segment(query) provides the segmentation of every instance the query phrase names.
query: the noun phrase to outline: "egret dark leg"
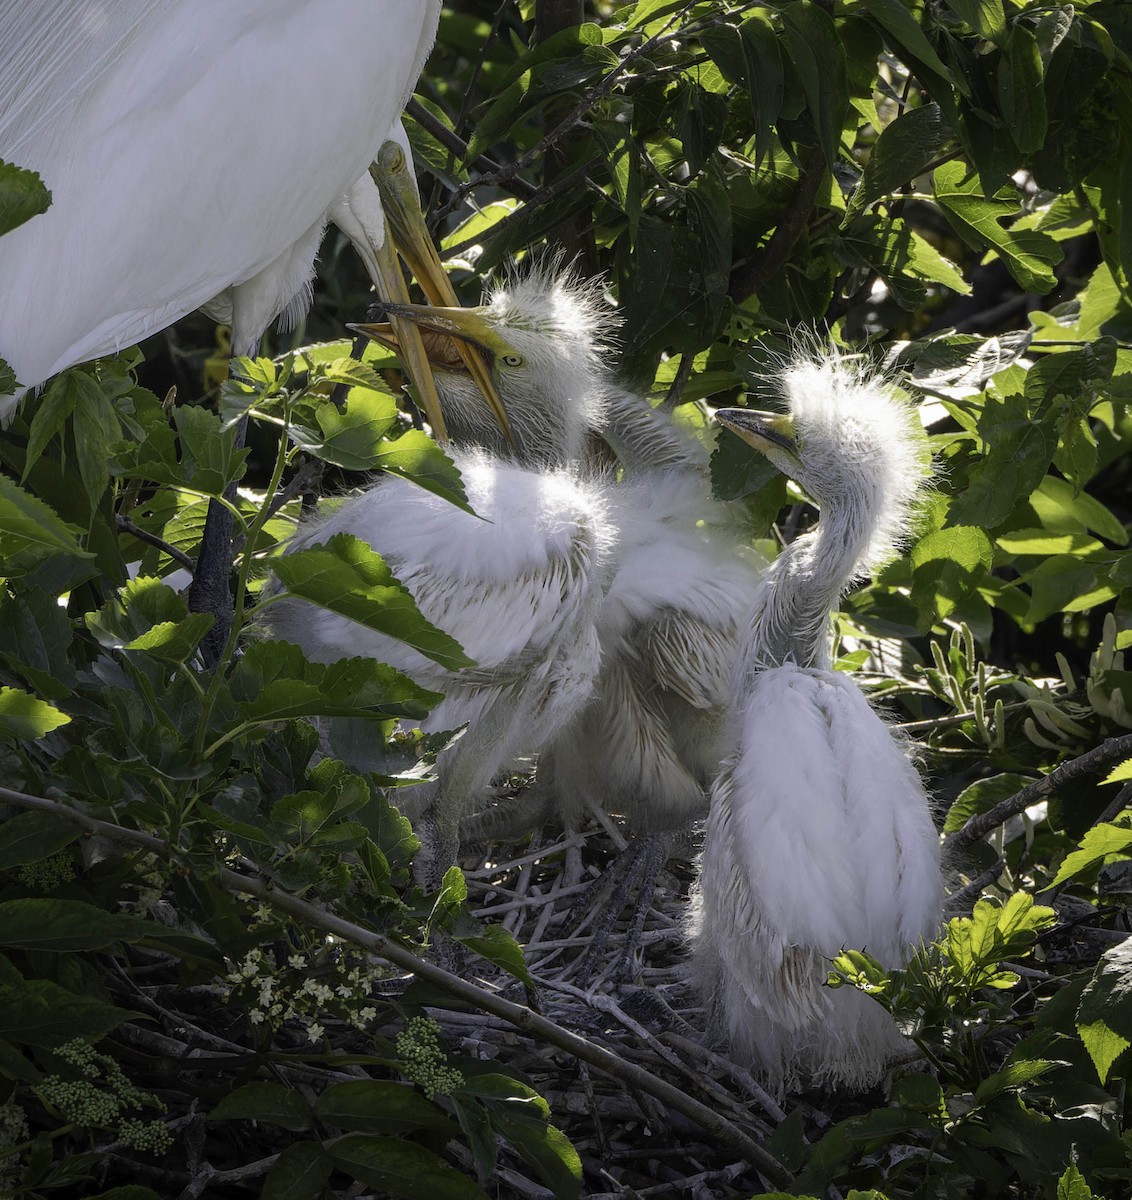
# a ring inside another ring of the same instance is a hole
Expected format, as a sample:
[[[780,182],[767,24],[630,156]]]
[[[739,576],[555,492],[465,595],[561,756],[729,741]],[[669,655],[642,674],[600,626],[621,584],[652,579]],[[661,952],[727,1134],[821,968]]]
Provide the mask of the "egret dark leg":
[[[233,618],[233,601],[231,583],[233,517],[229,509],[215,499],[209,505],[194,574],[188,595],[188,606],[191,612],[208,613],[214,617],[214,624],[201,641],[200,648],[205,665],[210,668],[218,662],[229,637]],[[236,426],[234,448],[241,449],[246,441],[248,419],[245,415]],[[232,482],[223,497],[231,503],[236,499],[236,483]]]

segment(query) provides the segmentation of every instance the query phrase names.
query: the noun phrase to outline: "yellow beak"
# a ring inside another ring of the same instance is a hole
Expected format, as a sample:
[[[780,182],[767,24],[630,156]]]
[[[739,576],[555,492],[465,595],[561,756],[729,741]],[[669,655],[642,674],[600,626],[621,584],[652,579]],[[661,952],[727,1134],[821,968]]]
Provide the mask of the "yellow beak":
[[[369,171],[381,193],[383,211],[391,239],[415,276],[431,305],[459,311],[459,302],[427,230],[409,164],[400,144],[387,140]],[[513,442],[509,422],[488,363],[471,342],[475,339],[460,339],[455,344],[458,354],[509,441]],[[402,354],[413,337],[405,337],[408,328],[390,307],[397,351]],[[399,293],[387,296],[398,307],[408,304],[409,298],[401,279]],[[437,436],[443,438],[443,420],[438,427],[430,415]],[[368,327],[358,326],[359,332],[368,333]],[[411,374],[413,364],[407,362]]]
[[[746,409],[729,408],[717,410],[714,414],[715,419],[761,453],[771,456],[784,452],[793,458],[797,457],[797,446],[791,421],[787,415]]]

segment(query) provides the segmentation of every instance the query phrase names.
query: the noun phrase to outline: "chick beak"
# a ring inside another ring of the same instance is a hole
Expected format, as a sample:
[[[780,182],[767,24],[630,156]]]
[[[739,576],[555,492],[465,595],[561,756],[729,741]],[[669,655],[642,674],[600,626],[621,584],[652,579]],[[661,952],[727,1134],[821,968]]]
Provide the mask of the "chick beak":
[[[791,421],[787,415],[745,409],[729,408],[717,410],[714,414],[716,420],[761,453],[769,456],[784,452],[796,459],[798,450]]]
[[[425,224],[415,183],[404,151],[396,141],[386,141],[369,171],[380,191],[384,215],[392,241],[418,281],[430,304],[445,309],[459,309],[459,301],[440,260]],[[462,338],[455,342],[456,351],[510,443],[514,442],[508,418],[487,361],[474,345]],[[403,320],[393,317],[399,352],[402,345]],[[402,282],[400,295],[389,294],[389,299],[399,303],[407,303],[409,299]]]

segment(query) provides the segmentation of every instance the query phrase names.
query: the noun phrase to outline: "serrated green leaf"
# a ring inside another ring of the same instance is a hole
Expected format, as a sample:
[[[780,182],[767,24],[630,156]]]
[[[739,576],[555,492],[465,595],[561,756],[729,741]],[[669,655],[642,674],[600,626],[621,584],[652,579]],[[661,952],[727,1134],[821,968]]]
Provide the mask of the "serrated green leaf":
[[[1057,1191],[1057,1200],[1096,1200],[1094,1194],[1075,1164],[1071,1163],[1058,1180]]]
[[[1109,773],[1101,782],[1106,783],[1124,782],[1132,779],[1132,759],[1127,759],[1114,767]]]
[[[81,548],[76,538],[77,529],[61,520],[52,509],[4,475],[0,475],[0,576],[14,577],[26,574],[53,555],[68,555],[78,559],[91,560],[94,556]]]
[[[344,409],[328,402],[319,406],[315,414],[319,427],[318,434],[297,424],[290,427],[291,436],[296,445],[319,458],[349,470],[368,471],[378,467],[386,433],[397,423],[398,411],[394,398],[384,388],[380,391],[367,385],[351,387]],[[323,373],[330,383],[345,382],[376,375],[372,368],[350,359],[333,362]],[[352,374],[345,370],[343,363],[353,363]]]
[[[582,1173],[581,1159],[571,1142],[559,1129],[527,1110],[518,1109],[510,1105],[496,1105],[491,1107],[489,1114],[493,1126],[534,1170],[559,1200],[574,1200],[581,1195]]]
[[[455,640],[426,620],[420,613],[409,591],[398,583],[381,556],[360,540],[347,533],[333,535],[324,545],[301,549],[278,559],[273,564],[275,572],[289,592],[367,627],[405,642],[448,669],[459,669],[474,665]]]
[[[1030,497],[1030,505],[1037,513],[1044,527],[1054,532],[1088,530],[1120,546],[1128,545],[1128,532],[1118,518],[1097,499],[1085,492],[1075,493],[1072,485],[1053,475],[1046,475]]]
[[[962,92],[966,93],[969,87],[959,74],[948,70],[923,32],[909,8],[899,0],[869,0],[865,12],[880,24],[897,49],[905,51],[916,62],[922,65],[942,79],[948,80]]]
[[[1115,1062],[1132,1043],[1114,1030],[1103,1019],[1091,1022],[1077,1024],[1077,1031],[1089,1054],[1102,1084],[1106,1083]]]
[[[989,810],[996,804],[1012,795],[1033,782],[1031,777],[1013,773],[1001,773],[975,782],[964,789],[948,811],[944,827],[944,833],[956,832],[973,816]]]
[[[52,195],[37,172],[0,159],[0,237],[45,211],[51,203]]]
[[[936,199],[956,231],[976,250],[991,248],[998,254],[1023,291],[1044,295],[1057,284],[1052,267],[1062,260],[1063,252],[1055,240],[1035,230],[1008,230],[1001,224],[1002,220],[1016,217],[1020,211],[1019,199],[1006,189],[991,197],[985,196],[976,177],[965,178],[966,168],[962,162],[950,162],[936,168],[934,174]]]
[[[983,528],[973,525],[954,525],[928,534],[917,542],[911,551],[910,560],[913,572],[911,596],[914,604],[923,617],[925,627],[940,619],[950,616],[974,590],[990,569],[993,561],[993,544]]]
[[[257,1081],[240,1087],[218,1103],[208,1114],[209,1120],[234,1120],[238,1119],[262,1121],[281,1126],[294,1132],[303,1132],[312,1128],[313,1121],[309,1105],[297,1090],[270,1081]]]
[[[843,224],[847,225],[869,205],[913,181],[926,170],[951,142],[953,136],[937,104],[931,103],[906,111],[885,127],[873,148],[848,206]]]
[[[383,470],[406,479],[468,512],[474,511],[469,506],[461,475],[453,460],[423,431],[409,430],[394,441],[385,442],[379,452],[377,465]]]
[[[361,1134],[349,1134],[325,1145],[336,1167],[387,1196],[434,1200],[489,1200],[487,1193],[472,1180],[454,1169],[425,1147],[399,1139]]]
[[[848,88],[844,47],[832,17],[811,0],[800,0],[781,11],[781,15],[792,59],[804,92],[812,121],[828,165],[832,168],[835,161],[843,123],[847,109]],[[886,4],[891,0],[880,0]]]
[[[237,664],[230,683],[232,694],[241,706],[232,727],[248,722],[267,722],[314,716],[343,716],[373,719],[398,717],[421,720],[440,697],[424,689],[393,668],[369,658],[344,659],[330,664],[309,663],[299,647],[287,643],[266,641],[251,646]]]
[[[314,1105],[314,1114],[325,1124],[353,1132],[381,1134],[393,1134],[411,1130],[424,1129],[449,1137],[454,1136],[456,1131],[452,1119],[434,1103],[409,1086],[390,1081],[359,1080],[334,1084],[324,1090]]]
[[[16,688],[0,687],[0,736],[20,740],[33,740],[44,736],[53,730],[70,722],[71,718],[51,704]]]
[[[1019,501],[1028,496],[1042,483],[1057,446],[1057,434],[1051,422],[1032,419],[1023,396],[1011,395],[1000,399],[988,394],[977,427],[987,449],[986,457],[970,471],[967,489],[956,498],[948,513],[948,526],[980,526],[989,531],[1007,519]]]
[[[1065,857],[1051,885],[1055,887],[1100,864],[1110,855],[1122,856],[1132,853],[1132,832],[1129,828],[1112,824],[1100,824],[1088,830],[1078,848]]]

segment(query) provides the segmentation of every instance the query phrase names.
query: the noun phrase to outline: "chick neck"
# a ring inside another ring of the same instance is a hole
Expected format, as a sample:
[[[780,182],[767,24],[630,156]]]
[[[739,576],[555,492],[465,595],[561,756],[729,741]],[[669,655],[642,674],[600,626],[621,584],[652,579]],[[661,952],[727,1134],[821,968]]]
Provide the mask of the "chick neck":
[[[831,669],[830,619],[843,593],[869,570],[874,540],[884,511],[875,490],[862,480],[851,490],[840,490],[823,504],[818,525],[783,550],[765,574],[758,588],[738,661],[741,695],[749,692],[749,679],[754,673],[789,662],[808,668]]]
[[[618,386],[612,385],[606,389],[603,418],[597,431],[608,444],[627,474],[637,474],[649,471],[688,470],[706,474],[708,463],[706,452],[701,444],[687,434],[666,414],[654,408],[644,397]]]

